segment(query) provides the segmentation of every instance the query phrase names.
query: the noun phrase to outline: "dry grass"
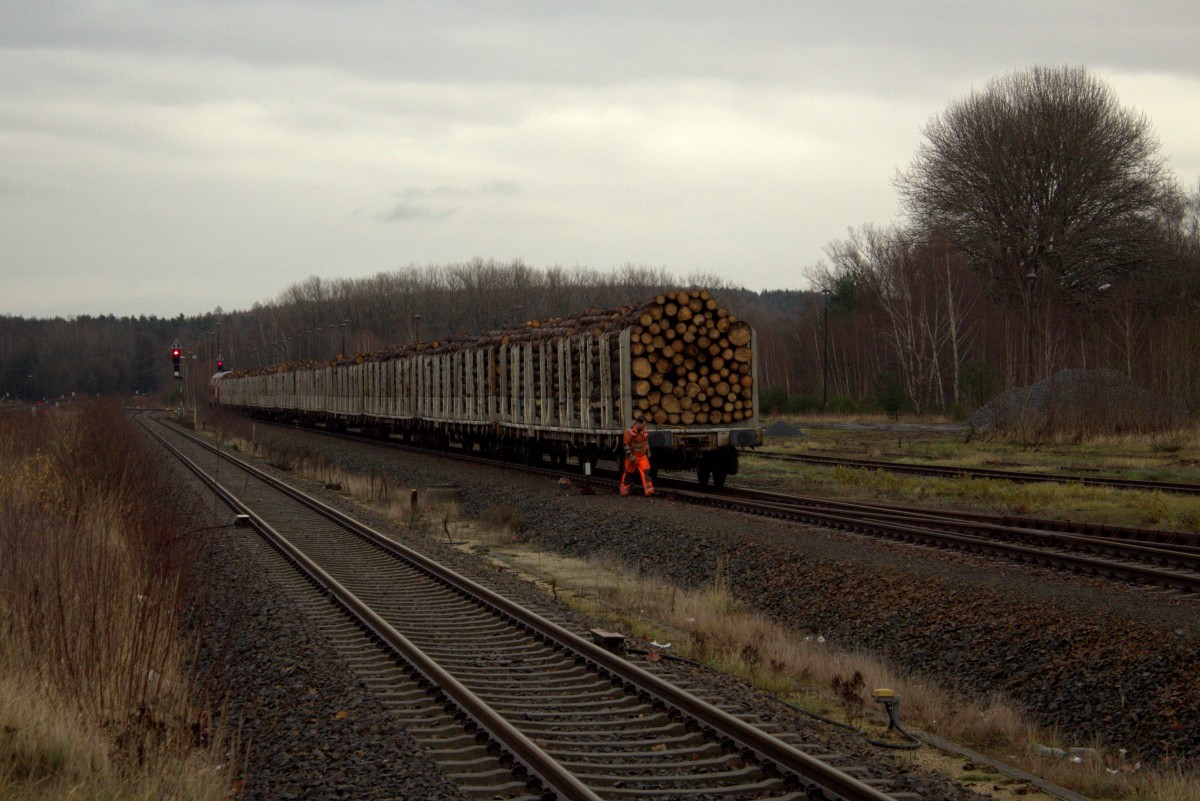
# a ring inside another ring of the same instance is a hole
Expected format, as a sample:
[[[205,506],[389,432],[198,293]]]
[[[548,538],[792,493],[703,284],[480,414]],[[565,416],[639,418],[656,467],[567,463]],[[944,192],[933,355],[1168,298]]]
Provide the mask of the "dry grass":
[[[6,773],[0,780],[5,797],[26,795],[34,797],[34,786],[44,783],[50,785],[97,788],[114,781],[116,770],[107,742],[91,734],[89,725],[77,709],[45,696],[32,675],[14,675],[6,669],[6,675],[0,679],[0,727]]]
[[[219,799],[229,791],[231,778],[219,764],[223,748],[207,727],[208,713],[197,709],[188,671],[189,653],[178,632],[188,554],[153,455],[114,407],[87,406],[0,421],[0,571],[0,630],[5,647],[0,652],[0,797],[18,799],[84,798],[105,799]]]
[[[1077,517],[1114,525],[1149,526],[1180,530],[1195,530],[1200,522],[1200,510],[1189,495],[1090,487],[1079,483],[1023,483],[993,479],[921,477],[879,470],[816,466],[797,463],[756,459],[744,459],[738,482],[756,482],[780,490],[807,495],[824,494],[851,499],[876,500],[978,510],[996,513],[1050,517]],[[1119,458],[1113,455],[1105,457],[1098,453],[1073,456],[1074,461],[1086,460],[1096,468]],[[1126,476],[1155,474],[1162,478],[1162,471],[1111,469],[1112,474]],[[975,465],[989,466],[1004,460],[994,454],[975,459]],[[1169,480],[1193,480],[1192,476],[1175,472]],[[959,458],[952,463],[971,467],[967,459]],[[1127,461],[1136,461],[1131,448]]]
[[[794,697],[831,714],[845,701],[832,692],[835,683],[861,673],[867,693],[877,687],[889,687],[903,693],[904,718],[928,726],[949,738],[978,743],[1015,743],[1024,735],[1026,724],[1017,711],[997,697],[978,707],[961,707],[933,686],[893,672],[868,654],[840,649],[816,635],[803,635],[783,628],[735,601],[719,574],[714,584],[695,590],[680,589],[655,578],[639,578],[620,565],[598,558],[587,561],[582,573],[611,576],[578,603],[654,640],[672,642],[672,652],[713,665],[787,697]]]
[[[688,591],[603,558],[576,560],[531,550],[495,529],[486,527],[472,532],[476,539],[467,547],[512,565],[573,606],[649,643],[670,644],[669,652],[725,671],[780,697],[807,712],[856,725],[873,737],[883,736],[884,723],[869,695],[874,688],[889,687],[902,696],[902,721],[913,732],[928,731],[963,744],[1095,799],[1200,799],[1200,778],[1176,771],[1144,771],[1122,761],[1122,755],[1100,743],[1088,743],[1098,754],[1080,763],[1035,755],[1035,744],[1066,745],[1057,732],[1039,729],[1020,708],[998,696],[976,701],[961,698],[936,685],[893,670],[871,654],[841,648],[823,638],[784,629],[734,600],[719,572],[712,585]]]
[[[376,510],[385,516],[415,531],[430,531],[439,524],[448,537],[451,523],[460,519],[460,511],[456,503],[438,497],[430,491],[396,485],[387,475],[377,471],[365,475],[346,471],[339,465],[307,449],[280,444],[268,439],[252,441],[239,434],[228,434],[222,429],[212,433],[224,448],[259,458],[273,467],[322,484],[325,488],[341,493]],[[510,533],[519,534],[521,526],[516,525]]]
[[[482,522],[504,543],[524,542],[528,540],[525,519],[516,508],[510,505],[501,505],[488,510],[485,514]]]
[[[882,429],[831,429],[810,427],[806,418],[782,418],[805,432],[800,438],[768,438],[765,450],[783,453],[807,453],[890,459],[905,462],[974,467],[1009,467],[1044,472],[1082,472],[1200,483],[1200,425],[1192,424],[1158,432],[1109,434],[1099,433],[1086,437],[1063,437],[1035,443],[1014,439],[1009,440],[968,438],[961,432]]]

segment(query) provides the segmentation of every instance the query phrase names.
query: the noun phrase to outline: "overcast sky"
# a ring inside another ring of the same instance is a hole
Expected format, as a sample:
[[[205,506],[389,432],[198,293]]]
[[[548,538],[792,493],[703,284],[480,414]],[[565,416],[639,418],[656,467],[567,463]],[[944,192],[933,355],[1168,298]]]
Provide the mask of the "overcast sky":
[[[1148,115],[1162,142],[1161,154],[1186,188],[1200,179],[1200,9],[1196,1],[793,2],[410,2],[373,0],[0,0],[0,313],[39,317],[98,314],[170,316],[248,307],[313,274],[332,279],[479,258],[608,270],[628,263],[725,276],[751,289],[805,287],[804,270],[823,258],[823,247],[853,227],[899,219],[893,176],[911,161],[927,121],[995,76],[1036,65],[1081,65],[1112,87],[1123,105]]]

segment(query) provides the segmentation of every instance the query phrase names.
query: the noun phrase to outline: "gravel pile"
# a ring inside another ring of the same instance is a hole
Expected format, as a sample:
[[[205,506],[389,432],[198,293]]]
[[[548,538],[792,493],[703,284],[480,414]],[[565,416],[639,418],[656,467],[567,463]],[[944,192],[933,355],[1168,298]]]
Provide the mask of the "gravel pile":
[[[1159,430],[1178,423],[1188,412],[1183,402],[1158,398],[1132,383],[1124,373],[1109,369],[1087,370],[1069,368],[1031,386],[1014,388],[998,395],[968,418],[968,427],[975,432],[985,435],[1009,432],[1019,432],[1040,436],[1063,431],[1084,431],[1100,433]]]
[[[764,432],[764,436],[771,438],[795,438],[804,437],[803,431],[797,426],[787,421],[782,420],[772,422],[765,427]]]

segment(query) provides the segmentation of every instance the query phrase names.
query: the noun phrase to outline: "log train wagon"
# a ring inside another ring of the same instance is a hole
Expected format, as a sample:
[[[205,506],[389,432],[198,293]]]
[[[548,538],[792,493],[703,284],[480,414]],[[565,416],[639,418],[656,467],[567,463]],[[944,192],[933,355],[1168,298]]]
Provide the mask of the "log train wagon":
[[[678,290],[623,309],[589,312],[447,341],[408,344],[385,351],[325,362],[289,363],[256,370],[225,373],[214,377],[214,402],[264,417],[400,437],[406,441],[444,448],[454,442],[467,450],[504,454],[533,463],[547,456],[560,463],[576,458],[591,471],[600,459],[616,460],[624,429],[633,419],[645,419],[649,428],[653,470],[695,470],[701,483],[723,485],[726,476],[738,473],[738,449],[761,445],[754,331],[703,290]]]

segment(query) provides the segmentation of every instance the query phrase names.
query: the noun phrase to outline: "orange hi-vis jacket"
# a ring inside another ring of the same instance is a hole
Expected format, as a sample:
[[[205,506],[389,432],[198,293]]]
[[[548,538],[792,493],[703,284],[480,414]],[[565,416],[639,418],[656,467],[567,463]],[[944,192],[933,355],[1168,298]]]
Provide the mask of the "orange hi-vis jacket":
[[[623,470],[620,483],[620,493],[623,497],[630,493],[630,476],[636,474],[640,476],[646,496],[654,495],[654,488],[649,475],[650,469],[648,434],[644,429],[639,432],[631,425],[623,434],[623,443],[627,454],[623,462]]]
[[[639,433],[631,426],[625,430],[623,437],[623,444],[635,458],[649,455],[648,434],[647,430],[643,430]]]

